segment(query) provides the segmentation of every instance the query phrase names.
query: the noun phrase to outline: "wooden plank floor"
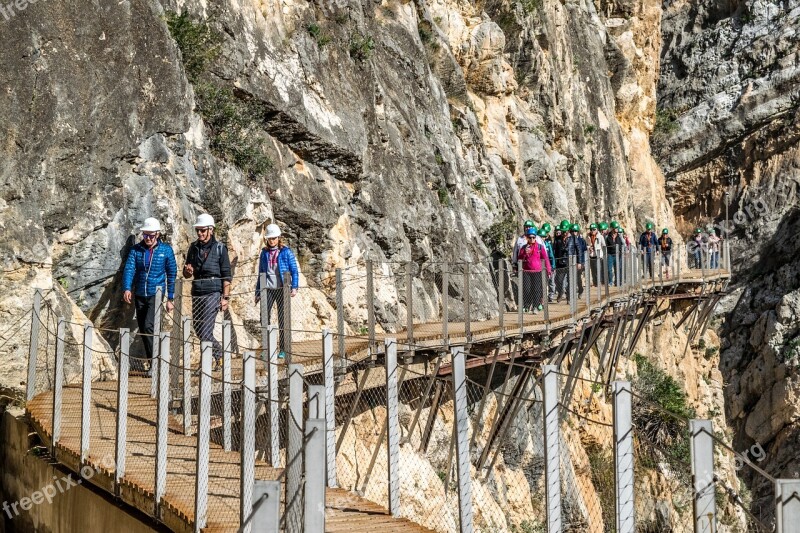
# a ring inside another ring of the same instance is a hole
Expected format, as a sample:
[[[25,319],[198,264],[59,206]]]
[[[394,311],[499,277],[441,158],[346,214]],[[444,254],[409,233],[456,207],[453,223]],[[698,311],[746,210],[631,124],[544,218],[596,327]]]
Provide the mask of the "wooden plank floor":
[[[150,515],[154,514],[155,440],[156,401],[150,397],[150,379],[131,377],[130,382],[126,470],[119,496],[126,503]],[[174,531],[193,531],[194,507],[196,437],[183,435],[178,421],[172,419],[168,439],[168,476],[161,521]],[[91,483],[114,493],[114,456],[116,421],[116,382],[96,382],[92,384],[90,449],[87,462],[97,473],[91,479]],[[389,516],[385,508],[342,489],[328,489],[326,530],[338,532],[369,529],[373,533],[404,532],[414,533],[430,531],[407,520]],[[211,442],[209,473],[209,502],[207,532],[235,531],[239,525],[239,453],[226,451]],[[76,473],[79,469],[81,391],[78,386],[64,388],[61,436],[55,458]],[[52,392],[44,392],[28,402],[27,408],[32,424],[46,445],[50,446],[52,435]],[[292,352],[296,362],[304,363],[309,371],[319,369],[321,361],[321,340],[294,343]],[[416,345],[433,347],[442,346],[442,326],[441,322],[415,325],[414,340]],[[501,336],[499,318],[471,323],[472,342],[495,339]],[[567,303],[549,305],[551,330],[573,323]],[[347,338],[346,352],[350,361],[368,358],[368,338]],[[592,309],[626,297],[632,291],[614,287],[609,290],[609,295],[592,293]],[[543,313],[523,315],[523,332],[543,331],[546,327]],[[704,281],[700,271],[683,272],[680,280],[663,280],[664,288],[680,284],[699,284]],[[465,324],[454,321],[447,326],[451,345],[465,341]],[[504,313],[504,336],[521,333],[517,313]],[[268,480],[278,479],[282,471],[259,462],[256,467],[256,478]],[[376,341],[382,345],[385,338],[394,337],[401,343],[406,337],[405,331],[376,335]],[[590,312],[582,298],[575,319],[585,318]],[[726,280],[729,274],[723,272],[713,276],[705,275],[705,282]],[[661,282],[644,283],[643,288],[663,287]]]
[[[122,501],[150,515],[154,513],[155,441],[156,401],[149,396],[150,379],[131,377],[130,384],[126,470],[121,490]],[[176,422],[172,421],[168,439],[167,487],[161,520],[173,531],[193,531],[194,509],[196,437],[182,435]],[[91,479],[92,483],[113,493],[114,457],[116,422],[116,382],[94,382],[92,392],[90,452],[87,462],[98,472]],[[208,524],[204,531],[212,532],[237,531],[239,524],[239,453],[226,452],[218,445],[210,443]],[[356,521],[376,532],[422,533],[430,531],[407,520],[389,516],[385,508],[341,489],[328,489],[327,494],[327,531],[342,531]],[[81,391],[79,387],[64,388],[62,409],[63,417],[61,437],[56,455],[58,461],[77,472],[79,468]],[[31,421],[46,445],[50,445],[52,433],[52,393],[46,392],[35,397],[27,406]],[[256,479],[276,480],[282,472],[258,461],[256,467]]]

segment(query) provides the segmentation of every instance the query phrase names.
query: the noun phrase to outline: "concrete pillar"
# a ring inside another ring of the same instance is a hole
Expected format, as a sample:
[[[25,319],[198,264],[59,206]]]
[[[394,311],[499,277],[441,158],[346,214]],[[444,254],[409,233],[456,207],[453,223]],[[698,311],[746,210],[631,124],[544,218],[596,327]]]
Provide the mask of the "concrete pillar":
[[[545,466],[545,483],[547,522],[547,532],[552,533],[560,533],[562,529],[561,503],[560,450],[560,420],[558,404],[560,398],[557,369],[556,365],[543,365],[544,422]]]
[[[461,533],[472,533],[473,529],[472,493],[471,482],[469,442],[468,435],[469,415],[467,410],[466,359],[463,347],[458,346],[451,349],[453,372],[452,376],[453,382],[455,418],[456,453],[457,459],[456,463],[459,503],[459,520]]]
[[[634,504],[634,457],[632,423],[631,413],[632,409],[631,384],[626,381],[613,381],[614,395],[613,414],[616,503],[616,532],[621,533],[635,533]]]
[[[713,428],[711,420],[698,420],[694,419],[689,421],[690,437],[691,464],[694,494],[694,520],[696,533],[716,533],[716,506],[714,477],[713,438]]]

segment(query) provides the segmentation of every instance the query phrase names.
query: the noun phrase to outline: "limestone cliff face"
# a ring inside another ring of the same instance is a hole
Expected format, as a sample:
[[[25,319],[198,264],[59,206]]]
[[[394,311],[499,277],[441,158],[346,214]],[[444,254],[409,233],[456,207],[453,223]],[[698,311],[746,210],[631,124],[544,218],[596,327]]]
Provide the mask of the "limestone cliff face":
[[[360,265],[364,258],[418,261],[485,257],[491,251],[483,240],[487,229],[511,216],[516,224],[527,216],[539,220],[616,218],[632,229],[645,219],[671,221],[660,172],[649,154],[647,133],[652,126],[659,12],[658,5],[600,6],[587,2],[485,2],[288,3],[271,1],[217,4],[136,0],[97,9],[87,4],[36,3],[3,22],[4,55],[0,59],[0,133],[2,140],[0,219],[3,229],[3,309],[27,307],[32,279],[56,280],[94,323],[117,327],[130,318],[131,310],[120,306],[119,267],[144,217],[158,216],[180,258],[192,237],[189,223],[202,210],[215,213],[241,274],[254,272],[261,228],[272,219],[283,225],[290,244],[298,251],[308,280],[317,281],[338,266]],[[206,78],[258,111],[246,134],[259,139],[272,167],[258,172],[244,171],[236,158],[219,155],[220,132],[209,126],[208,110],[198,111],[198,89],[188,79],[181,54],[165,23],[170,12],[186,12],[194,23],[207,24],[220,38]],[[14,385],[23,376],[2,377]]]
[[[800,474],[797,445],[800,435],[797,368],[800,321],[797,310],[797,289],[800,285],[800,265],[797,261],[798,187],[800,180],[800,61],[800,4],[796,2],[699,2],[674,2],[666,8],[662,23],[662,67],[658,90],[659,125],[653,137],[654,150],[667,178],[668,195],[674,199],[675,215],[686,230],[710,219],[724,229],[725,191],[730,192],[730,223],[725,234],[731,241],[736,274],[733,291],[719,310],[725,319],[718,331],[723,339],[720,368],[724,379],[727,421],[735,431],[734,446],[742,451],[758,442],[767,453],[763,466],[775,477],[795,477]],[[742,472],[755,491],[755,508],[768,508],[769,487],[762,478],[747,469]]]

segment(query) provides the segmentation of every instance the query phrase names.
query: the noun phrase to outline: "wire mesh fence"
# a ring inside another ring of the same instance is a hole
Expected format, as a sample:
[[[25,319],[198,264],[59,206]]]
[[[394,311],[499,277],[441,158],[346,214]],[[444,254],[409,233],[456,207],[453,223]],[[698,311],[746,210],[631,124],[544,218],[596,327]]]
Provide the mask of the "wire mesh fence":
[[[688,420],[679,414],[675,414],[634,393],[632,407],[634,442],[636,518],[639,525],[647,530],[658,531],[695,532],[693,513],[694,491],[692,477]]]
[[[604,388],[601,383],[578,379],[574,387],[559,406],[562,419],[561,426],[561,472],[562,518],[565,531],[581,531],[604,532],[616,531],[616,482],[615,477],[614,438],[610,405],[599,401]]]

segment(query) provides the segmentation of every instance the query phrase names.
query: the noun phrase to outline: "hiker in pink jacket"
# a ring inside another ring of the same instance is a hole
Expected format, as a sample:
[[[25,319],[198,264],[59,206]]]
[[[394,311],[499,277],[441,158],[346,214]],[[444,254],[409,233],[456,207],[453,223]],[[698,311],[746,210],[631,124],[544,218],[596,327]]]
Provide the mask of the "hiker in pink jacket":
[[[519,250],[518,259],[522,263],[523,273],[523,308],[524,312],[530,311],[536,313],[543,308],[543,301],[542,268],[546,269],[548,276],[551,276],[552,268],[545,247],[536,241],[536,233],[533,228],[527,228],[526,233],[527,244]]]

